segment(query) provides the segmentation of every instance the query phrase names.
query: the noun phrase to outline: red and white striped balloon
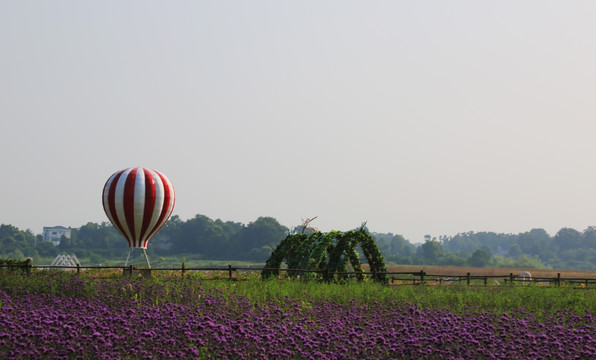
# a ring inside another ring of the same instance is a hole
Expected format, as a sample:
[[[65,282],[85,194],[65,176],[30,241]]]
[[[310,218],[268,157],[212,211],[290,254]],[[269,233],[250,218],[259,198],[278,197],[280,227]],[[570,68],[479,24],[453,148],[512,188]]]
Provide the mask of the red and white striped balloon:
[[[103,190],[103,206],[106,214],[111,222],[127,240],[130,248],[146,249],[149,239],[167,222],[174,208],[175,198],[174,188],[168,178],[160,172],[145,168],[140,167],[121,170],[113,174],[107,181]]]

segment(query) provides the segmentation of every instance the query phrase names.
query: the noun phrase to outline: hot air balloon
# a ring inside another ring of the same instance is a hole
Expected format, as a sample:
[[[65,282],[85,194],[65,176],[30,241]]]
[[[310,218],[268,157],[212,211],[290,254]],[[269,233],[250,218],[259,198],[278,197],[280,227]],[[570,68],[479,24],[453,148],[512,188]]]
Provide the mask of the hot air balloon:
[[[167,177],[158,171],[140,167],[121,170],[111,175],[104,186],[102,201],[105,213],[113,225],[128,241],[129,253],[126,262],[126,267],[133,249],[142,249],[149,269],[150,265],[146,250],[148,241],[168,220],[173,210],[175,201],[175,194],[173,186]]]

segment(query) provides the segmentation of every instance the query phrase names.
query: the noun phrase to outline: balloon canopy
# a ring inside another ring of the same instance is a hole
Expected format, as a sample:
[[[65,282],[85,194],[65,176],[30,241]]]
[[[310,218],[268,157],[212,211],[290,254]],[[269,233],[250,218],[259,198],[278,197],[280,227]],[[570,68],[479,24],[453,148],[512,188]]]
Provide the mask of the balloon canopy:
[[[116,229],[126,238],[130,249],[146,249],[149,240],[168,220],[173,210],[175,202],[175,195],[173,186],[167,177],[158,171],[139,167],[121,170],[113,174],[107,181],[104,187],[102,200],[104,209],[107,216]]]

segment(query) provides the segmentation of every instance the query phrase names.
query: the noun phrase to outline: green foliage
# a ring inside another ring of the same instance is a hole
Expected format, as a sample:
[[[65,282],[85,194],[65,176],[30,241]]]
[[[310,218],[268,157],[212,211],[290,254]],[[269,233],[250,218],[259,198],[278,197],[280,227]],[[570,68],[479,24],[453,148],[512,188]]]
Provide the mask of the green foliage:
[[[203,215],[197,215],[183,223],[176,215],[172,217],[151,243],[155,245],[155,252],[160,255],[181,254],[200,254],[205,258],[217,260],[245,260],[249,258],[259,261],[263,261],[269,256],[271,249],[279,243],[287,233],[288,229],[280,224],[274,219],[270,217],[261,217],[247,225],[233,222],[224,222],[219,219],[213,220]]]
[[[26,266],[31,264],[33,260],[29,259],[16,259],[4,258],[0,258],[0,265],[20,266]]]
[[[259,262],[263,262],[267,260],[270,256],[272,252],[272,247],[268,245],[267,245],[260,248],[253,248],[250,250],[247,258],[252,261]]]
[[[386,259],[389,257],[398,257],[402,259],[408,258],[413,256],[416,252],[416,247],[407,240],[401,235],[395,235],[391,233],[384,234],[380,233],[371,233],[371,237],[372,236]]]
[[[522,256],[523,254],[519,244],[515,243],[509,247],[508,254],[509,257],[516,259]]]
[[[453,266],[465,266],[468,264],[468,260],[464,258],[454,254],[450,253],[446,253],[442,256],[441,256],[438,262],[438,265]]]
[[[562,251],[572,249],[576,249],[580,248],[581,244],[581,233],[575,229],[567,228],[563,228],[557,232],[552,241],[554,246],[558,251]]]
[[[518,234],[501,234],[489,232],[481,232],[477,233],[471,232],[458,234],[452,237],[442,237],[442,244],[445,251],[470,259],[471,255],[478,249],[483,249],[495,258],[491,261],[497,266],[515,266],[533,268],[585,269],[590,270],[596,269],[596,227],[589,227],[582,232],[569,228],[562,228],[552,237],[543,229],[534,229]]]
[[[490,255],[486,250],[482,249],[477,249],[468,260],[469,265],[475,267],[485,267],[489,265],[491,261],[491,257]]]
[[[0,266],[7,266],[5,267],[0,267],[0,272],[15,272],[13,271],[28,273],[30,272],[32,263],[32,259],[30,258],[23,259],[21,258],[16,259],[6,258],[0,258]]]
[[[426,240],[420,248],[420,255],[424,260],[426,264],[438,264],[439,260],[444,254],[442,244],[435,240]]]
[[[280,224],[277,220],[271,217],[260,217],[256,220],[248,224],[239,234],[238,239],[233,246],[238,248],[239,253],[244,253],[249,251],[252,249],[259,249],[265,246],[275,247],[288,233],[288,229]]]
[[[365,228],[361,226],[360,230],[353,230],[343,233],[339,231],[324,233],[317,231],[308,235],[302,234],[291,234],[286,237],[271,254],[262,273],[263,278],[268,278],[279,275],[279,269],[285,259],[288,269],[297,269],[305,270],[297,273],[290,273],[290,276],[313,277],[320,277],[331,281],[330,274],[338,272],[345,272],[349,261],[357,275],[358,279],[363,280],[363,275],[359,257],[356,251],[357,246],[361,248],[373,274],[373,279],[380,282],[387,282],[388,280],[385,274],[380,274],[387,271],[383,257],[374,240]],[[319,270],[318,274],[310,270]]]
[[[265,264],[265,269],[262,274],[263,277],[268,278],[274,276],[279,276],[279,269],[285,258],[289,268],[298,268],[292,266],[298,266],[299,260],[300,259],[296,254],[298,250],[302,245],[305,240],[309,239],[309,236],[302,234],[291,234],[284,238],[280,243],[273,251]]]
[[[528,257],[524,255],[518,258],[506,258],[502,255],[498,255],[493,258],[494,265],[497,267],[515,268],[538,269],[543,269],[547,267],[539,260],[538,256]]]
[[[36,237],[30,230],[22,231],[14,226],[2,224],[0,227],[0,257],[19,258],[27,256],[32,256],[35,249]]]

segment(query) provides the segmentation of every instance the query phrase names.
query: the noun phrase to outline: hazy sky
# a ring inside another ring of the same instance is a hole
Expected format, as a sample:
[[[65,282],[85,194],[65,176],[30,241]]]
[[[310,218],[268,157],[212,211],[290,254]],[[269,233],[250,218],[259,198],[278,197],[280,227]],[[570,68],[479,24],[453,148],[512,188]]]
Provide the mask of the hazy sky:
[[[0,222],[41,233],[43,226],[80,226],[90,222],[108,221],[101,204],[102,185],[114,171],[133,166],[155,168],[170,177],[177,194],[175,213],[184,221],[198,214],[247,224],[261,216],[271,216],[290,228],[306,218],[319,216],[312,224],[322,230],[350,230],[367,220],[370,231],[400,233],[413,242],[421,242],[425,234],[437,236],[469,231],[522,232],[542,227],[552,235],[564,226],[582,230],[596,223],[596,1],[315,1],[0,1]]]

